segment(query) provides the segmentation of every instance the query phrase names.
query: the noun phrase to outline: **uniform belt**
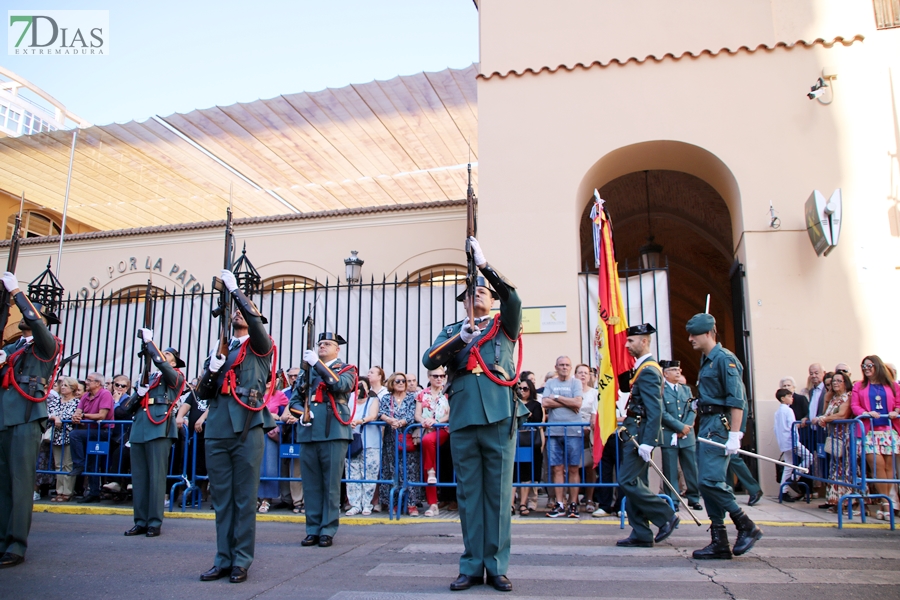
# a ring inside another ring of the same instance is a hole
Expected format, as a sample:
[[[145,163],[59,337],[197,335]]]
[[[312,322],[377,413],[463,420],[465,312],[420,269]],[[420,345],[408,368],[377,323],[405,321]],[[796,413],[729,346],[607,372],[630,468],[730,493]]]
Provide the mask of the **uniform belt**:
[[[172,403],[166,398],[157,398],[149,397],[147,403],[149,405],[169,405]]]
[[[473,374],[473,372],[465,369],[461,369],[454,372],[453,377],[454,380],[465,376]],[[497,370],[492,368],[490,371],[499,378],[503,380],[509,381],[509,375],[502,370]]]
[[[728,407],[720,405],[706,404],[702,404],[698,406],[698,413],[701,415],[716,415],[725,414],[731,410]]]
[[[241,396],[245,396],[250,395],[251,391],[254,391],[250,388],[247,388],[238,386],[240,387],[233,388],[236,395]]]
[[[23,375],[17,375],[15,378],[16,381],[21,384],[31,384],[33,378],[35,383],[42,386],[46,384],[46,378],[36,377],[32,378],[31,376]]]
[[[625,411],[627,416],[633,418],[643,418],[645,415],[645,411],[643,408],[636,410],[629,408]]]

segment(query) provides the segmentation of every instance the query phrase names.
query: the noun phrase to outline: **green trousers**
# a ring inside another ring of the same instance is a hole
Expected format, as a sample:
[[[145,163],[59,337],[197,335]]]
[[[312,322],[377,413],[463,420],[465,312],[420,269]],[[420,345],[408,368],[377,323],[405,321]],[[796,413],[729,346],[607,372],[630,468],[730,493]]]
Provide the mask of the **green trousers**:
[[[133,496],[134,524],[140,527],[161,527],[165,506],[165,497],[169,457],[169,453],[172,446],[172,438],[161,438],[142,443],[131,443],[131,461]]]
[[[688,447],[662,447],[662,468],[666,477],[674,486],[678,486],[678,470],[680,465],[683,473],[687,491],[685,498],[689,503],[699,503],[700,497],[695,444]],[[672,489],[664,486],[668,495],[677,507],[679,503]]]
[[[629,442],[623,445],[618,474],[618,482],[627,499],[626,508],[628,519],[633,531],[630,537],[645,542],[652,542],[654,536],[649,526],[651,522],[658,527],[662,526],[672,518],[673,511],[665,500],[652,492],[647,484],[649,464],[641,458],[635,445]]]
[[[349,442],[345,440],[332,440],[328,441],[300,443],[300,458],[305,508],[306,530],[307,535],[323,536],[334,536],[339,526],[341,491],[341,478],[344,468]]]
[[[511,516],[510,512],[516,437],[510,437],[510,423],[508,418],[494,424],[469,426],[452,432],[450,438],[452,457],[457,479],[457,499],[465,550],[460,559],[460,574],[480,578],[485,572],[491,576],[506,575],[509,561],[511,536],[510,532]]]
[[[27,423],[11,426],[0,431],[0,554],[7,552],[24,557],[27,546],[27,540],[31,525],[33,508],[33,497],[36,475],[36,463],[41,441],[41,429],[38,420]]]
[[[726,455],[724,449],[712,445],[700,443],[698,458],[700,489],[708,516],[713,524],[723,524],[725,515],[739,510],[731,487],[727,482],[727,474],[730,457]],[[728,433],[719,415],[700,415],[699,437],[704,437],[723,444],[728,441]]]
[[[732,482],[733,478],[737,478],[745,490],[751,495],[757,494],[761,489],[759,483],[753,478],[752,474],[740,454],[736,454],[731,457],[728,469],[728,483]]]
[[[241,442],[239,435],[231,438],[205,439],[206,463],[210,487],[210,494],[216,517],[217,553],[213,564],[219,568],[240,567],[249,568],[253,561],[255,546],[256,506],[265,436],[261,425],[250,429],[245,441]]]

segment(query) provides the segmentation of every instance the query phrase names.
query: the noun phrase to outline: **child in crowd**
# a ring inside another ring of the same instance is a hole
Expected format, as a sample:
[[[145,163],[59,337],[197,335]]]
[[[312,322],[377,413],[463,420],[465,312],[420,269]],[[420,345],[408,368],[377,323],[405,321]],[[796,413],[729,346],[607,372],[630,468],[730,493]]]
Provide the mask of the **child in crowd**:
[[[792,426],[795,420],[795,416],[791,408],[793,401],[793,395],[790,390],[782,388],[776,392],[776,399],[781,403],[774,416],[774,429],[775,437],[781,452],[781,460],[796,465],[795,456],[799,459],[799,466],[808,468],[812,460],[812,454],[802,445],[794,434]],[[801,496],[785,484],[793,480],[795,469],[785,468],[780,482],[783,490],[783,500],[791,502],[796,500]]]

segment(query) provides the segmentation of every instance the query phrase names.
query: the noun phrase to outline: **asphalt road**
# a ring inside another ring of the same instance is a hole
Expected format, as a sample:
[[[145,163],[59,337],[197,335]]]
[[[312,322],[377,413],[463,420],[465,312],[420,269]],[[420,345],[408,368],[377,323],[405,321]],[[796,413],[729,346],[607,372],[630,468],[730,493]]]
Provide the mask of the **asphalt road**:
[[[447,587],[458,571],[457,560],[462,544],[458,523],[417,523],[402,525],[342,525],[332,548],[300,548],[299,542],[305,534],[302,523],[258,522],[255,560],[247,583],[200,582],[197,576],[211,566],[215,550],[215,529],[211,520],[168,519],[159,538],[126,538],[121,533],[133,524],[130,516],[35,513],[26,563],[12,569],[0,570],[0,598],[121,598],[125,599],[202,598],[289,598],[348,600],[446,600],[449,596],[483,600],[487,598],[715,598],[842,599],[864,597],[869,600],[898,598],[900,579],[900,531],[769,526],[752,554],[729,561],[693,561],[689,551],[708,543],[706,528],[683,524],[668,541],[652,549],[622,549],[614,547],[615,540],[627,534],[613,524],[584,519],[579,522],[540,520],[513,525],[513,551],[509,574],[515,590],[506,595],[484,586],[453,594]]]

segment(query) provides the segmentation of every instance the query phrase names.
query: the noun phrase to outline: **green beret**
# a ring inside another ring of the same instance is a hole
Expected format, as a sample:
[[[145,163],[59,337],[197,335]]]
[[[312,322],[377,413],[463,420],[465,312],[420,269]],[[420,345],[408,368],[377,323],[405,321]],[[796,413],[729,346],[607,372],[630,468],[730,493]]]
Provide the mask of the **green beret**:
[[[687,322],[686,327],[687,332],[692,335],[698,335],[710,332],[714,329],[716,321],[714,317],[707,313],[700,313],[695,315]]]

